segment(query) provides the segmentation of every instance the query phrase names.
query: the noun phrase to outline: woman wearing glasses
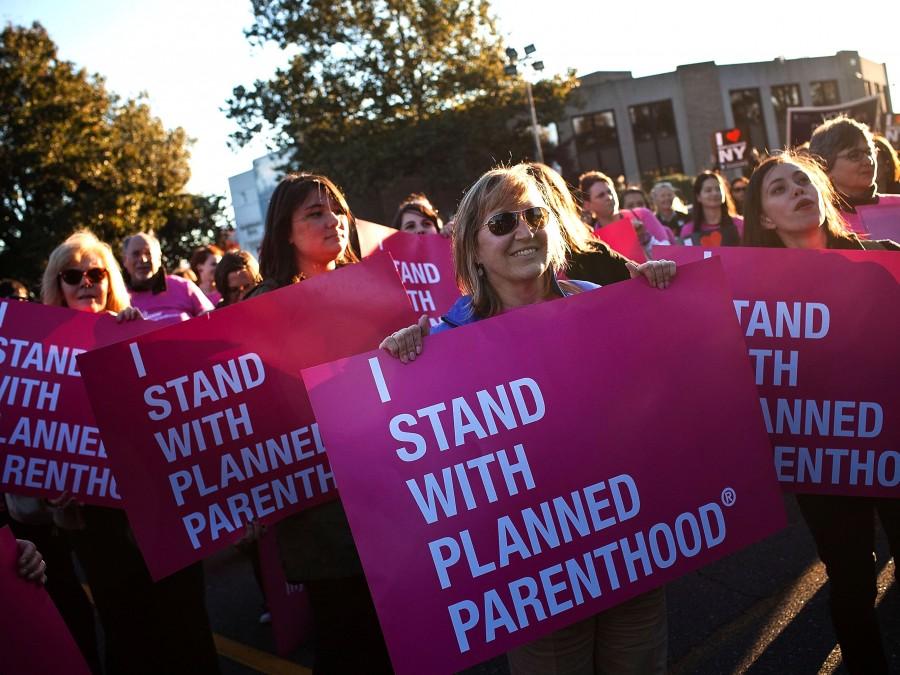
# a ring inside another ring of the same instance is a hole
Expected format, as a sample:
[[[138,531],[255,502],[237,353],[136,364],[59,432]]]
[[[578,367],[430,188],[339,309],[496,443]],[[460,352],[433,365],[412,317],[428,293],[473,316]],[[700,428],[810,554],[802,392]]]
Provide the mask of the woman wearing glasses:
[[[844,219],[854,231],[860,234],[869,234],[869,229],[865,222],[868,215],[877,220],[886,215],[900,221],[900,195],[878,194],[876,180],[876,151],[872,135],[868,126],[845,116],[841,116],[826,122],[815,129],[810,140],[809,152],[824,162],[826,172],[838,194],[837,204]]]
[[[489,318],[523,306],[546,302],[598,287],[585,281],[559,281],[555,274],[564,266],[566,247],[562,229],[580,217],[574,210],[567,213],[527,164],[487,171],[466,193],[457,212],[453,241],[454,261],[458,284],[466,295],[455,304],[434,332],[447,330]],[[509,652],[510,670],[517,675],[527,673],[666,673],[667,637],[665,589],[659,588]],[[386,339],[380,346],[405,363],[420,355],[429,324],[426,315],[414,326],[401,330]],[[631,277],[644,276],[654,288],[668,288],[675,273],[675,263],[659,260],[637,265],[627,262]]]
[[[87,578],[104,633],[105,673],[218,673],[218,663],[205,605],[205,587],[202,567],[199,562],[158,582],[153,582],[132,535],[124,510],[76,504],[65,494],[49,503],[56,506],[56,522],[70,531],[73,547]],[[42,281],[41,294],[43,303],[91,313],[110,312],[119,321],[141,319],[140,311],[132,307],[120,269],[109,246],[84,230],[72,235],[51,253]]]

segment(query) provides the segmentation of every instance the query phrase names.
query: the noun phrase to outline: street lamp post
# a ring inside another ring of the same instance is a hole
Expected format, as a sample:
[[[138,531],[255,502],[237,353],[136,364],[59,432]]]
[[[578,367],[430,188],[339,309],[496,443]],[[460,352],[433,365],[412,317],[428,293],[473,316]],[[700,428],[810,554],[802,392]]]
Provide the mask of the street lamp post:
[[[543,163],[544,161],[532,91],[532,87],[528,78],[523,76],[525,81],[527,97],[531,122],[531,126],[535,148],[535,157],[538,162]],[[542,61],[533,61],[532,57],[536,50],[534,44],[529,44],[524,47],[525,56],[521,59],[521,63],[526,64],[530,64],[533,69],[538,72],[544,70],[544,65]],[[518,72],[517,64],[520,60],[516,49],[510,47],[505,50],[509,63],[504,70],[507,75],[516,75]]]

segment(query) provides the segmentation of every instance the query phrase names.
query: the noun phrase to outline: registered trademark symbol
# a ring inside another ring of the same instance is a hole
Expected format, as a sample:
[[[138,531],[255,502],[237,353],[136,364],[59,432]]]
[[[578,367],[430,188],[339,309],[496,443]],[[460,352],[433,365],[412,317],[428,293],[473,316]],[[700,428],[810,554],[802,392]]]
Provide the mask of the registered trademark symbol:
[[[726,506],[731,506],[735,503],[736,499],[736,493],[732,488],[728,487],[722,491],[721,495],[721,499],[722,503]]]

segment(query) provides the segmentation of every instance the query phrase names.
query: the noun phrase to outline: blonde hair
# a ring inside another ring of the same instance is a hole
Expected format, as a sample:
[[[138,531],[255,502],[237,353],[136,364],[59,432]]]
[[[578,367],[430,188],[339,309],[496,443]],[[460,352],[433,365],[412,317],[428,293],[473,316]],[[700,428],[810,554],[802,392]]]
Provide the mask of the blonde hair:
[[[478,317],[485,318],[498,314],[502,308],[501,301],[485,276],[479,273],[479,265],[477,261],[477,234],[490,216],[501,211],[511,209],[524,198],[532,186],[540,193],[551,216],[546,226],[549,269],[557,273],[565,264],[567,244],[561,233],[560,214],[542,181],[536,180],[527,164],[519,164],[512,167],[499,167],[486,172],[464,195],[456,214],[453,236],[453,254],[457,284],[464,293],[471,295],[473,308]],[[545,274],[543,281],[549,287],[551,279],[549,274]]]
[[[67,306],[60,284],[59,273],[74,264],[78,264],[87,254],[92,254],[98,258],[107,272],[108,284],[107,300],[105,310],[119,312],[130,306],[130,297],[124,282],[121,271],[110,246],[99,240],[91,231],[83,230],[71,235],[51,253],[41,282],[41,299],[44,305]]]

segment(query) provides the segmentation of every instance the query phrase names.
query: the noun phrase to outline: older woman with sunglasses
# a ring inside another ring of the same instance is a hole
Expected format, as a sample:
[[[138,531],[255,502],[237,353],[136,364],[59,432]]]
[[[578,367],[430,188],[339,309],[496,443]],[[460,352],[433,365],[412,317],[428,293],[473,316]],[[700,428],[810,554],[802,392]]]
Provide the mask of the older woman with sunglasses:
[[[205,586],[200,562],[157,582],[152,581],[142,556],[136,545],[124,511],[94,506],[80,506],[64,495],[51,502],[66,514],[59,522],[70,530],[73,547],[87,578],[104,633],[105,673],[217,673],[218,664],[205,605]],[[141,313],[130,305],[130,299],[121,271],[109,246],[86,230],[72,235],[51,253],[42,281],[41,294],[43,303],[91,313],[110,312],[119,321],[141,319]]]
[[[567,244],[561,228],[579,218],[578,213],[561,212],[563,202],[554,198],[542,181],[536,179],[532,167],[521,165],[487,171],[468,191],[459,206],[453,238],[454,261],[458,283],[466,295],[453,306],[434,333],[486,319],[520,307],[546,302],[598,287],[585,281],[559,281],[556,274],[564,264]],[[606,672],[661,673],[666,672],[667,630],[664,589],[659,588],[510,652],[508,657],[512,673],[597,673]],[[430,331],[427,316],[383,341],[381,347],[405,363],[422,353],[423,338]],[[627,262],[631,277],[642,276],[655,288],[668,288],[676,271],[671,261],[651,261],[640,266]]]
[[[810,139],[809,152],[824,162],[826,172],[838,194],[837,204],[845,221],[858,234],[868,234],[868,229],[860,211],[892,209],[900,220],[900,195],[878,194],[876,179],[876,150],[872,134],[868,126],[845,116],[840,116],[824,123],[815,129]]]

